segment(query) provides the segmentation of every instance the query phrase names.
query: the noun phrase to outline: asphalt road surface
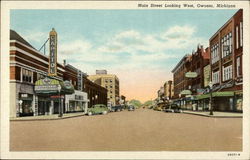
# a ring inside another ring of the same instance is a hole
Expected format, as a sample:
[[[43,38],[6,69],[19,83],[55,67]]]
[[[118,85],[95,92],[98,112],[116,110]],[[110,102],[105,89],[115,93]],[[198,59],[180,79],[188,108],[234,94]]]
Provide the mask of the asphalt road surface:
[[[10,121],[10,150],[13,151],[242,151],[242,118],[212,118],[186,114],[171,113],[167,113],[145,109],[138,109],[135,111],[126,111],[111,113],[106,115],[84,116],[72,118],[57,120],[27,121]]]

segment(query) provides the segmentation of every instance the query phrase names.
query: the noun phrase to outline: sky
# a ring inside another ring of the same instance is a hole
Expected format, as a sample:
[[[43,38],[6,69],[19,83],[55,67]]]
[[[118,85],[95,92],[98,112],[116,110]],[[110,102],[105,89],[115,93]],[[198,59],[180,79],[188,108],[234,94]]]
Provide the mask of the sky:
[[[39,50],[47,39],[52,28],[55,28],[58,35],[58,62],[62,63],[64,59],[70,64],[90,75],[95,74],[96,69],[106,69],[109,74],[114,74],[118,76],[120,83],[120,95],[126,96],[128,100],[137,99],[143,102],[157,98],[157,92],[166,81],[173,79],[172,70],[185,54],[189,54],[196,50],[198,43],[208,48],[209,39],[223,24],[237,12],[237,10],[154,10],[147,9],[143,10],[42,10],[33,10],[11,10],[10,15],[10,29],[14,30],[19,34],[33,46]],[[47,50],[46,54],[49,54]]]

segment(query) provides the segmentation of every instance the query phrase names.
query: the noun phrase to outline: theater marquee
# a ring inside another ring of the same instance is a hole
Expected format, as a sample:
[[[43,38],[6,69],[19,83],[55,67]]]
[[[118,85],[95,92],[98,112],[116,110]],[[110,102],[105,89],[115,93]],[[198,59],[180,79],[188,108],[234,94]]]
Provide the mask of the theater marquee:
[[[49,58],[49,70],[48,72],[49,76],[56,76],[57,74],[57,34],[54,28],[52,28],[52,32],[51,30],[49,37],[50,41],[49,42],[50,46],[49,49],[50,53]]]

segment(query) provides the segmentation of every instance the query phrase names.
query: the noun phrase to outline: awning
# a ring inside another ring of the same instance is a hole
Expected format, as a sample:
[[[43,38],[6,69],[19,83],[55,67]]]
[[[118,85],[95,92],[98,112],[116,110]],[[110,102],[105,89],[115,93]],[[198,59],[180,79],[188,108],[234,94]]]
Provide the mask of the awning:
[[[72,84],[68,81],[61,81],[54,79],[52,79],[47,77],[43,79],[41,79],[35,82],[35,92],[38,94],[59,94],[59,91],[62,94],[70,94],[74,93],[74,88]]]
[[[212,93],[212,97],[229,97],[234,96],[234,92],[232,91],[227,91],[223,92],[214,92]],[[204,94],[202,95],[198,95],[194,97],[198,100],[203,99],[210,98],[210,94]]]

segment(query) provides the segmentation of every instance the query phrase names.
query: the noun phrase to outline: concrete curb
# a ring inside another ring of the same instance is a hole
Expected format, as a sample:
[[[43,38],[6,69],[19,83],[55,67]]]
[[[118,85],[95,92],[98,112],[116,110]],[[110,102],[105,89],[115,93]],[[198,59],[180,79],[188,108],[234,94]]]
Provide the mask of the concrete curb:
[[[190,114],[200,116],[214,118],[243,118],[243,116],[221,116],[211,115],[207,115],[195,113],[185,112],[182,113],[186,114]]]
[[[84,114],[79,114],[81,115],[76,115],[61,117],[55,117],[41,118],[33,118],[27,119],[23,118],[15,119],[10,119],[10,121],[35,121],[50,120],[58,120],[72,118],[76,117],[85,116]]]

